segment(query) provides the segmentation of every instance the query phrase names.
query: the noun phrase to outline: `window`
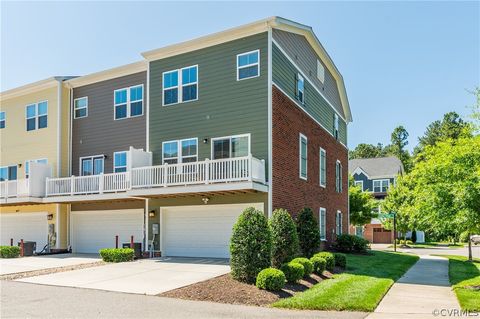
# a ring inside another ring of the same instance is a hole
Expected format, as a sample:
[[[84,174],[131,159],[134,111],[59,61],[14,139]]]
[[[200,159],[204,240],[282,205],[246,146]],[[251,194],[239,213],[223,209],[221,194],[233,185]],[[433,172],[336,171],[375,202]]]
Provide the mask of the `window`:
[[[48,124],[48,101],[44,101],[39,103],[31,104],[26,106],[26,130],[29,131],[44,128],[46,128]]]
[[[325,80],[325,69],[323,65],[320,61],[321,60],[317,60],[317,77],[323,84]]]
[[[114,152],[114,170],[113,170],[115,173],[120,172],[126,172],[127,170],[127,153],[126,151],[123,151],[119,152]]]
[[[302,134],[300,134],[299,143],[299,174],[300,178],[307,180],[307,137]]]
[[[341,211],[337,211],[336,220],[336,233],[337,235],[341,235],[342,233],[342,215]]]
[[[250,155],[250,134],[241,135],[225,137],[212,139],[212,159],[232,158],[243,157]]]
[[[143,84],[141,85],[134,86],[127,88],[119,89],[114,91],[114,108],[115,120],[133,117],[139,116],[143,115]]]
[[[389,187],[389,180],[387,179],[383,179],[381,180],[373,180],[373,191],[376,192],[387,192],[387,191]]]
[[[182,163],[196,162],[198,159],[197,155],[198,153],[198,138],[189,138],[189,139],[170,141],[162,143],[163,155],[163,163],[173,164]]]
[[[94,156],[84,157],[80,158],[80,176],[96,175],[100,174],[104,172],[104,155],[97,155],[99,156]]]
[[[342,192],[343,188],[342,171],[342,166],[341,162],[337,160],[336,165],[336,191],[338,192]]]
[[[2,129],[6,127],[6,115],[5,111],[1,111],[3,112],[0,112],[0,129]]]
[[[74,100],[74,119],[86,117],[88,116],[88,97],[81,97],[83,98],[78,98]]]
[[[296,85],[297,93],[297,98],[303,105],[305,97],[304,94],[304,78],[299,74],[297,74],[297,81]]]
[[[326,151],[322,148],[320,148],[320,186],[325,187],[326,187]]]
[[[17,167],[16,165],[12,165],[10,166],[6,166],[0,167],[0,181],[11,180],[16,180],[17,178]]]
[[[251,78],[258,77],[260,73],[259,64],[259,49],[254,51],[248,52],[237,55],[237,81]]]
[[[359,237],[363,237],[363,227],[361,226],[356,226],[355,229],[355,235]]]
[[[357,186],[359,186],[362,191],[364,190],[363,185],[363,181],[354,181],[354,185]]]
[[[198,66],[196,65],[166,72],[163,73],[163,106],[197,100],[198,98]]]
[[[25,161],[25,178],[28,178],[29,176],[30,167],[30,163],[34,162],[37,163],[42,163],[47,164],[48,162],[48,160],[46,159],[37,159],[35,160],[29,160]]]
[[[320,238],[322,240],[326,240],[326,209],[324,208],[320,208],[319,217]]]
[[[335,113],[334,116],[334,136],[338,141],[339,133],[339,119],[338,114]]]

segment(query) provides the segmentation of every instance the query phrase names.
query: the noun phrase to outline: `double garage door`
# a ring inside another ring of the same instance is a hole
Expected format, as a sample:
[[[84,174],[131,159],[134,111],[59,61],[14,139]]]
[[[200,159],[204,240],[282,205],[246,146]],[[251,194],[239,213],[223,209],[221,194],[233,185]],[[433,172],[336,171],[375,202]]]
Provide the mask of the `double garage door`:
[[[16,245],[22,239],[25,241],[32,241],[36,242],[36,248],[37,252],[41,251],[47,243],[48,237],[48,229],[47,212],[39,212],[37,213],[10,213],[0,214],[0,227],[1,245],[10,245],[11,239],[13,239],[13,244]]]

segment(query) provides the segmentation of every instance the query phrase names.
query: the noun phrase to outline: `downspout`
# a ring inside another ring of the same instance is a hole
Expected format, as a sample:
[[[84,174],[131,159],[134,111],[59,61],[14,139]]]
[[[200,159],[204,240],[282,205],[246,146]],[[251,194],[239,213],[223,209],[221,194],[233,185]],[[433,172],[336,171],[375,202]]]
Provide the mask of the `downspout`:
[[[270,219],[272,216],[273,206],[272,208],[273,202],[272,190],[273,182],[272,184],[273,178],[272,174],[273,170],[273,154],[272,156],[273,149],[272,126],[273,128],[272,117],[272,60],[272,28],[269,24],[268,29],[268,86],[268,107],[267,105],[268,111],[268,187],[268,218]]]
[[[149,122],[150,114],[149,110],[150,106],[150,93],[149,95],[150,89],[150,63],[151,62],[147,61],[146,84],[146,139],[146,143],[145,148],[148,153],[150,149],[149,140],[150,142],[149,127]],[[149,200],[147,197],[145,200],[144,215],[145,213],[144,224],[144,236],[145,240],[144,245],[144,250],[148,252],[150,248],[149,245]],[[150,163],[151,166],[154,163]]]
[[[61,157],[62,151],[61,134],[62,128],[61,130],[62,118],[62,79],[60,78],[61,79],[57,79],[58,84],[57,105],[57,168],[56,173],[57,177],[61,177],[61,170],[62,164]]]

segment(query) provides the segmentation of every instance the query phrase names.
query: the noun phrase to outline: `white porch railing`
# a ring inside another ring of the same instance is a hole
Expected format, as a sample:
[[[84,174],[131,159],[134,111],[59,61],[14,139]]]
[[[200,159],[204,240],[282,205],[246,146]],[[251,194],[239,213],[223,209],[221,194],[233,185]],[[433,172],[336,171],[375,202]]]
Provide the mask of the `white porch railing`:
[[[9,198],[26,196],[30,196],[29,180],[27,179],[21,179],[17,180],[11,180],[1,181],[0,184],[0,198]]]
[[[117,192],[124,192],[128,190],[133,189],[201,184],[222,183],[242,181],[252,181],[265,183],[265,162],[251,156],[244,157],[214,160],[208,160],[197,162],[174,164],[167,164],[155,166],[139,167],[127,172],[84,176],[73,176],[66,178],[47,178],[46,183],[46,196],[54,196],[88,194],[97,194]]]

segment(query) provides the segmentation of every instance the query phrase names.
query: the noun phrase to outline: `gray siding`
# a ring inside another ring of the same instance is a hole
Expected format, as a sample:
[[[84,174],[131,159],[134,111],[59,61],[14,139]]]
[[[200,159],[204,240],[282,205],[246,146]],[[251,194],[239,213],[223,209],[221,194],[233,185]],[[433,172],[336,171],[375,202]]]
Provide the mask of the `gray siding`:
[[[356,181],[363,181],[363,190],[366,191],[373,191],[373,180],[378,180],[376,179],[370,179],[362,173],[358,174],[359,173],[355,173],[354,175],[353,173],[353,179]],[[395,179],[396,178],[380,178],[383,179],[389,179],[390,183],[390,185],[394,185]]]
[[[298,71],[296,67],[292,64],[276,45],[274,44],[272,48],[272,75],[274,84],[278,85],[285,93],[293,99],[296,100],[296,78]],[[320,123],[329,133],[333,134],[334,128],[334,117],[335,111],[330,107],[326,101],[306,79],[304,85],[305,97],[304,110]],[[339,118],[339,140],[345,145],[347,145],[347,127],[346,122]]]
[[[194,137],[198,137],[198,160],[203,160],[211,157],[211,138],[247,133],[251,133],[251,150],[254,157],[267,160],[268,148],[268,123],[267,47],[268,38],[266,32],[195,51],[151,62],[150,67],[150,149],[153,153],[153,161],[156,165],[161,163],[162,153],[162,142],[167,141]],[[162,72],[189,66],[198,64],[198,100],[167,106],[162,106]],[[260,77],[236,81],[236,55],[257,49],[260,49]],[[208,145],[203,143],[204,137],[209,139]]]
[[[301,70],[314,85],[319,88],[329,101],[342,116],[345,117],[340,98],[337,83],[333,76],[320,59],[314,50],[310,45],[304,36],[280,30],[274,29],[273,32],[273,38],[282,48],[287,54],[298,66]],[[320,60],[325,69],[325,80],[323,84],[317,77],[317,60]]]
[[[73,89],[73,99],[88,96],[88,117],[77,119],[72,119],[72,174],[79,175],[79,158],[84,156],[99,155],[103,154],[107,156],[104,162],[105,168],[104,173],[111,173],[113,170],[113,153],[117,151],[123,151],[128,150],[130,146],[141,149],[146,149],[146,124],[145,105],[147,95],[146,80],[146,72],[138,73],[110,80],[100,82]],[[144,84],[144,115],[136,117],[118,120],[114,120],[114,90],[136,85]]]

